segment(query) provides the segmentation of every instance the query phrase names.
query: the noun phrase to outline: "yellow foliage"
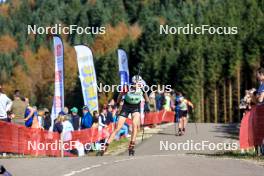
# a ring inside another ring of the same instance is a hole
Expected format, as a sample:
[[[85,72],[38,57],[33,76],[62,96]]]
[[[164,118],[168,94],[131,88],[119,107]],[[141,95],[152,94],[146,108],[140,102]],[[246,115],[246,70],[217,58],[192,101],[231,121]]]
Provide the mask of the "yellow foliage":
[[[8,53],[13,51],[18,48],[16,40],[12,37],[8,35],[4,35],[0,37],[0,53]]]
[[[136,40],[141,34],[142,30],[141,29],[137,23],[130,27],[125,24],[124,22],[120,22],[117,26],[113,27],[114,26],[108,25],[106,27],[106,33],[103,35],[99,35],[95,40],[95,41],[92,46],[93,51],[95,51],[95,54],[102,55],[106,54],[115,50],[116,50],[121,41],[127,37],[131,37],[133,39],[131,40]]]
[[[7,17],[8,15],[9,8],[9,4],[3,3],[5,4],[1,4],[0,7],[0,15]]]
[[[160,25],[165,25],[166,21],[167,20],[163,17],[159,17],[159,21]]]
[[[140,26],[139,27],[138,23],[136,23],[130,27],[129,30],[129,34],[133,41],[134,40],[135,40],[139,38],[142,32],[142,30]]]

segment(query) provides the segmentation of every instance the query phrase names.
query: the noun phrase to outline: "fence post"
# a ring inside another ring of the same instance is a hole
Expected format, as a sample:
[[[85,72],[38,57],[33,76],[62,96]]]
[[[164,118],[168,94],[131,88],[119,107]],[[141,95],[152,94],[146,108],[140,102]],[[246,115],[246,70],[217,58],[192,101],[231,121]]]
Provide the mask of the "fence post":
[[[61,148],[60,146],[61,157],[63,158],[64,157],[64,153],[63,140],[63,134],[64,136],[63,131],[60,135],[60,144]]]

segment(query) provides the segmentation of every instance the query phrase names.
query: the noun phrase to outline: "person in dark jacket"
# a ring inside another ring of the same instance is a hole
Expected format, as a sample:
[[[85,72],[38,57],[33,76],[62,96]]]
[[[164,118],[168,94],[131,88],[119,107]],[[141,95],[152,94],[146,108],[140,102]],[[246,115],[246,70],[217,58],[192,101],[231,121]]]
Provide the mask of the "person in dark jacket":
[[[106,114],[106,119],[105,124],[108,125],[113,122],[113,114],[112,110],[113,112],[113,107],[110,105],[108,105],[108,108]]]
[[[51,125],[51,118],[50,113],[48,109],[44,109],[44,114],[43,118],[44,116],[43,120],[44,118],[44,122],[43,126],[45,130],[49,130],[49,129]]]
[[[71,110],[72,113],[71,118],[71,122],[73,126],[74,130],[79,130],[80,124],[80,118],[78,114],[78,109],[75,107],[74,106]]]
[[[65,114],[62,110],[62,112],[60,112],[56,120],[55,121],[53,129],[53,132],[58,132],[59,134],[62,133],[63,129],[63,127],[62,123],[64,119]]]

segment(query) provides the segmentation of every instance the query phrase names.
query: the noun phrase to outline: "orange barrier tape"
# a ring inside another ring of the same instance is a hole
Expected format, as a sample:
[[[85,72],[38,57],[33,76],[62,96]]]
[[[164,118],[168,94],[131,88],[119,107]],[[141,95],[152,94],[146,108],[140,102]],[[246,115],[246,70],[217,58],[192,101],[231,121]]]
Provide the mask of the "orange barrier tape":
[[[0,152],[8,152],[12,153],[29,155],[40,156],[61,156],[61,152],[60,148],[54,148],[53,143],[60,145],[61,138],[60,134],[55,132],[51,132],[40,129],[27,128],[24,126],[19,125],[0,121]],[[63,144],[66,144],[73,141],[77,141],[82,144],[93,143],[108,138],[111,133],[115,127],[115,124],[111,124],[99,132],[97,128],[93,128],[70,132],[65,135],[64,133]],[[163,122],[174,122],[174,112],[159,111],[161,112],[150,112],[145,114],[144,125],[159,124]],[[64,152],[64,156],[75,156],[68,152]],[[132,124],[131,118],[125,121],[130,125]],[[33,146],[37,146],[46,147],[43,150]]]
[[[260,105],[252,108],[251,111],[247,112],[243,118],[241,122],[239,139],[240,143],[240,148],[242,149],[246,149],[263,144],[264,134],[264,105]]]

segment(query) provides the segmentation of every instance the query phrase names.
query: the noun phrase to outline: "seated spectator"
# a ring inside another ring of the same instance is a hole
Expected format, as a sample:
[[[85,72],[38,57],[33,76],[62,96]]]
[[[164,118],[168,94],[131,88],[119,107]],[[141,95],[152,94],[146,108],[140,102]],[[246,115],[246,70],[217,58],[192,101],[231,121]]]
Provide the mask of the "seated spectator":
[[[74,106],[71,110],[72,113],[71,118],[71,122],[73,126],[74,130],[79,130],[80,124],[80,118],[78,114],[78,109],[75,107]]]
[[[126,137],[130,137],[129,132],[129,125],[125,123],[119,132],[116,134],[115,139],[118,140],[119,140],[122,135],[124,135]],[[115,125],[118,121],[118,116],[116,115],[116,111],[112,111],[114,112],[113,115],[113,122]]]
[[[81,120],[81,129],[91,128],[93,123],[93,118],[89,110],[88,106],[84,106],[83,109],[83,116]]]
[[[129,126],[125,123],[117,134],[116,133],[115,139],[118,140],[122,137],[120,136],[129,137],[130,137],[129,132]]]

